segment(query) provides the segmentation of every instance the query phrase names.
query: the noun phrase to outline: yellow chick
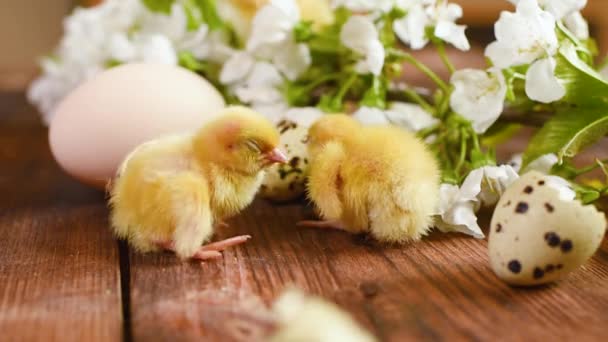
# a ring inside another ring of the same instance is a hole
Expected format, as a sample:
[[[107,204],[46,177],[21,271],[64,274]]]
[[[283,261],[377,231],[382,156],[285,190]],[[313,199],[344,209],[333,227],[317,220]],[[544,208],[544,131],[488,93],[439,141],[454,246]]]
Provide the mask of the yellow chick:
[[[279,134],[271,123],[260,115],[245,107],[228,107],[218,118],[207,124],[194,134],[186,134],[162,138],[140,145],[125,159],[110,189],[111,225],[117,238],[127,239],[134,248],[141,252],[164,250],[174,251],[181,259],[189,258],[203,260],[221,257],[221,250],[247,241],[251,236],[240,236],[203,246],[212,236],[215,224],[221,224],[222,220],[236,214],[251,203],[264,177],[264,170],[272,164],[286,162],[286,156],[276,147],[279,143]]]
[[[397,127],[387,126],[364,127],[347,115],[337,114],[324,116],[309,129],[309,153],[311,161],[308,189],[310,199],[314,202],[324,221],[319,222],[305,221],[299,225],[323,228],[338,228],[354,233],[368,232],[378,240],[386,242],[404,242],[410,240],[418,240],[428,232],[432,224],[432,219],[438,203],[440,174],[436,160],[424,143],[408,132]]]

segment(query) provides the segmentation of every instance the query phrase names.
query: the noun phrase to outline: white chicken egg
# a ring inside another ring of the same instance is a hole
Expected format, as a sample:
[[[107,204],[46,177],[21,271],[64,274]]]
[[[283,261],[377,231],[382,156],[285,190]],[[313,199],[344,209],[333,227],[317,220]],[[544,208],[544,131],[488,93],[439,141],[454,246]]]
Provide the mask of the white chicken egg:
[[[285,151],[288,158],[288,163],[280,165],[275,165],[268,170],[260,190],[260,197],[279,202],[289,201],[297,198],[303,195],[306,188],[305,184],[309,167],[306,139],[307,141],[308,128],[292,121],[286,120],[282,120],[276,125],[281,135],[280,146],[283,151]]]
[[[81,85],[66,97],[59,105],[50,126],[49,137],[51,150],[59,165],[74,177],[88,184],[101,188],[112,178],[121,162],[132,149],[144,142],[165,135],[194,130],[216,116],[226,106],[223,97],[211,84],[201,77],[185,69],[173,66],[154,64],[128,64],[107,70]]]
[[[492,268],[499,278],[512,285],[538,285],[558,280],[585,263],[598,249],[604,236],[606,228],[606,217],[592,205],[586,206],[574,198],[574,193],[563,184],[559,184],[561,179],[534,171],[526,174],[520,178],[507,189],[498,203],[492,219],[489,240],[489,255]]]

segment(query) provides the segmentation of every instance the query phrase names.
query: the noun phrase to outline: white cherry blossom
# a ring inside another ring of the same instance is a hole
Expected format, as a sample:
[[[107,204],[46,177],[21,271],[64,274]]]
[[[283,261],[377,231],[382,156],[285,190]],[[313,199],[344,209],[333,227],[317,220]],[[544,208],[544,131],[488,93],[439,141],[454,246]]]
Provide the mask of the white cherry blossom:
[[[137,21],[145,10],[140,0],[109,0],[96,7],[84,9],[78,8],[64,20],[64,34],[52,58],[46,58],[41,62],[42,75],[31,84],[28,90],[28,99],[38,107],[46,124],[52,120],[57,104],[71,91],[84,81],[104,70],[108,61],[111,57],[108,47],[110,38],[117,32],[127,32]]]
[[[587,0],[538,0],[539,5],[543,7],[547,11],[553,15],[557,19],[561,19],[575,12],[579,11],[585,7],[587,3]],[[517,5],[521,0],[508,0],[512,3]]]
[[[540,172],[544,174],[549,174],[554,165],[559,161],[558,156],[552,153],[544,155],[529,163],[523,170],[521,169],[523,162],[523,154],[516,154],[511,157],[511,160],[507,164],[511,166],[515,171],[521,174],[526,173],[530,171],[536,171]]]
[[[570,14],[563,18],[564,23],[566,27],[577,39],[582,40],[588,40],[590,36],[589,29],[589,25],[585,18],[582,16],[581,12],[575,12]]]
[[[220,73],[220,82],[225,85],[229,86],[233,92],[243,103],[258,105],[273,105],[283,100],[282,95],[278,88],[284,81],[281,75],[275,66],[267,62],[257,60],[247,52],[243,51],[235,54],[225,63]]]
[[[436,213],[436,227],[443,232],[458,232],[469,235],[481,239],[485,237],[477,222],[477,217],[475,213],[478,206],[476,197],[477,193],[473,187],[469,185],[465,182],[460,189],[457,185],[449,184],[441,184],[440,191],[439,204]]]
[[[531,64],[526,76],[526,94],[533,100],[545,103],[557,101],[565,95],[566,90],[554,73],[556,63],[552,57],[556,54],[558,47],[558,42],[555,30],[555,17],[550,13],[541,9],[535,0],[520,0],[517,5],[516,13],[502,12],[499,20],[495,25],[495,33],[497,40],[489,45],[486,49],[485,54],[497,68],[505,68],[525,64]]]
[[[565,201],[573,201],[576,197],[576,192],[572,188],[569,182],[563,178],[556,176],[546,176],[546,185],[554,189],[558,192],[558,196],[560,200]]]
[[[380,75],[384,66],[385,54],[384,47],[380,41],[378,32],[372,20],[368,17],[355,15],[351,17],[343,26],[340,34],[340,38],[343,45],[361,55],[361,60],[357,63],[356,68],[357,72],[364,74],[371,73],[375,75]]]
[[[504,192],[513,182],[519,178],[517,172],[509,165],[501,165],[499,166],[487,166],[476,169],[470,172],[463,183],[462,187],[466,187],[468,193],[476,193],[476,197],[480,203],[487,206],[491,206],[496,204]]]
[[[550,57],[539,60],[531,65],[526,74],[526,79],[525,90],[527,95],[530,99],[544,103],[550,103],[561,99],[566,93],[566,88],[555,75],[556,61]]]
[[[312,61],[309,48],[306,44],[299,44],[295,42],[293,30],[300,20],[299,8],[295,0],[271,0],[268,4],[261,8],[256,14],[252,22],[251,34],[247,43],[247,50],[257,57],[271,61],[289,80],[294,80],[309,67]]]
[[[558,42],[555,30],[555,17],[539,7],[535,0],[522,0],[518,3],[516,13],[503,11],[494,27],[496,40],[487,47],[485,53],[496,67],[503,68],[531,63],[546,56],[552,56],[557,52]]]
[[[394,102],[390,104],[389,108],[386,112],[386,116],[389,122],[395,125],[406,128],[411,131],[416,132],[430,127],[438,123],[440,121],[435,118],[418,105],[409,103],[399,102]]]
[[[472,126],[477,133],[484,133],[498,118],[502,112],[506,95],[507,88],[504,77],[501,71],[492,69],[488,71],[472,69],[457,70],[452,76],[451,80],[454,90],[450,98],[450,105],[454,111],[472,122]]]
[[[395,4],[395,0],[332,0],[331,3],[332,8],[337,9],[335,8],[343,7],[357,13],[361,13],[377,11],[387,12],[391,10]]]
[[[471,48],[465,33],[466,26],[455,24],[455,21],[462,17],[462,9],[459,5],[450,3],[446,1],[428,0],[411,6],[406,16],[398,20],[393,23],[393,30],[401,40],[415,50],[424,48],[430,39],[426,35],[426,27],[434,27],[434,35],[442,40],[451,44],[460,50],[467,51]]]

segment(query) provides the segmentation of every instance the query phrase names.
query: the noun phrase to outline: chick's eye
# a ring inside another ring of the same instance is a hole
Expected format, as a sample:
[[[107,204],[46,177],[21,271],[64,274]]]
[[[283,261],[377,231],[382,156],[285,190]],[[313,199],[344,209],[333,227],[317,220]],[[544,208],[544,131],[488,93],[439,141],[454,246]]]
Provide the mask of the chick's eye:
[[[260,147],[255,141],[251,140],[246,140],[245,143],[249,149],[250,148],[252,151],[260,153],[261,152],[261,148]]]

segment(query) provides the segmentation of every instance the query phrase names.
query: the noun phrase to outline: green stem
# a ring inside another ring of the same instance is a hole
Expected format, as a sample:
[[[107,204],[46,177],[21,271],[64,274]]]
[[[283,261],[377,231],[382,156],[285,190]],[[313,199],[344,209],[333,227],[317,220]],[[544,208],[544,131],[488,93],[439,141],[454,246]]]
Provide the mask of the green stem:
[[[438,124],[431,126],[421,130],[417,132],[418,137],[425,139],[439,131],[440,125]]]
[[[450,60],[447,54],[445,49],[445,45],[441,41],[435,42],[435,45],[442,61],[452,75],[455,71],[455,68],[453,64]]]
[[[357,73],[352,73],[347,80],[338,91],[336,98],[343,99],[343,98],[350,89],[355,81],[357,77]]]
[[[447,84],[434,72],[424,64],[420,62],[409,53],[403,53],[402,56],[404,60],[414,66],[437,84],[445,93],[449,93],[449,88]]]
[[[435,109],[415,91],[409,87],[404,90],[405,95],[413,101],[419,105],[426,111],[431,114],[435,114]]]
[[[461,143],[460,150],[460,155],[457,166],[456,167],[456,173],[460,173],[460,171],[465,162],[467,149],[467,144],[466,133],[464,129],[461,129],[460,136]]]
[[[472,136],[474,150],[478,152],[482,152],[480,145],[479,138],[477,134],[473,133]]]
[[[337,79],[341,76],[341,73],[332,73],[334,74],[329,74],[321,77],[315,80],[308,84],[304,87],[302,89],[306,92],[312,91],[315,88],[324,83]]]
[[[608,163],[608,159],[604,160],[602,160],[596,159],[596,160],[594,164],[580,169],[576,169],[573,173],[574,177],[572,178],[575,178],[580,176],[591,172],[599,168],[601,168],[604,173],[608,172],[607,171],[604,164]],[[607,176],[608,178],[608,173]]]

